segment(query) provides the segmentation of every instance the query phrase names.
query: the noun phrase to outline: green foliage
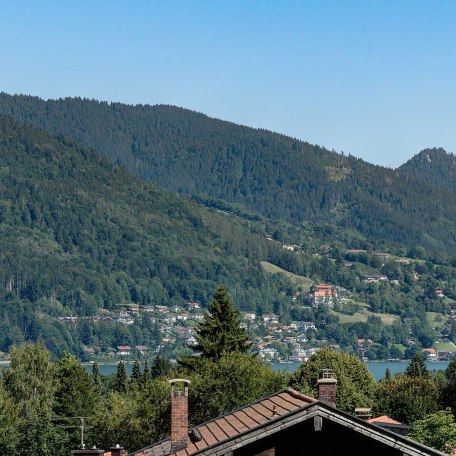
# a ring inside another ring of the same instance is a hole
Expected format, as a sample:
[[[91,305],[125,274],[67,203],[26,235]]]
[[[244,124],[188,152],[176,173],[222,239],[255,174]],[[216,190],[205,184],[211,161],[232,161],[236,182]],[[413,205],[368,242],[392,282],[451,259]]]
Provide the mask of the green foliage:
[[[5,392],[1,383],[0,384],[0,454],[15,456],[15,452],[18,446],[20,436],[19,429],[19,415],[17,407],[11,397],[7,397]]]
[[[199,363],[197,370],[190,374],[191,384],[189,390],[189,403],[190,415],[192,424],[197,424],[229,412],[246,404],[283,389],[286,385],[286,379],[284,374],[280,372],[274,372],[270,366],[264,364],[257,358],[237,352],[223,354],[216,363],[206,358]]]
[[[134,363],[131,376],[130,379],[130,383],[133,387],[137,388],[141,386],[142,382],[141,363],[137,359]]]
[[[98,363],[94,362],[92,366],[92,377],[93,383],[96,389],[100,388],[101,382],[100,376],[99,367]]]
[[[7,392],[17,406],[21,417],[24,418],[49,415],[53,405],[55,389],[56,387],[53,369],[50,363],[50,353],[42,343],[33,344],[29,343],[18,347],[14,347],[11,351],[11,367],[7,369],[4,375],[4,385]]]
[[[407,424],[412,423],[417,420],[422,419],[427,415],[436,411],[439,409],[439,398],[440,394],[438,385],[432,379],[421,377],[412,377],[404,375],[400,376],[396,375],[393,379],[388,381],[384,380],[377,383],[373,410],[375,415],[387,415],[394,419]]]
[[[128,387],[127,373],[126,372],[125,363],[121,360],[118,364],[117,369],[114,386],[114,390],[120,393],[124,393],[127,391]]]
[[[452,357],[445,371],[445,375],[448,381],[455,380],[456,382],[456,357]]]
[[[442,388],[442,402],[446,407],[450,407],[455,414],[456,412],[456,357],[453,357],[450,362],[445,371],[445,375],[446,381]]]
[[[309,358],[307,362],[301,365],[291,377],[289,382],[290,386],[304,393],[313,397],[318,397],[318,392],[317,381],[321,376],[322,369],[332,369],[337,379],[337,408],[353,414],[356,407],[372,407],[375,390],[375,381],[364,363],[354,356],[339,352],[326,348],[322,348]]]
[[[68,450],[65,433],[57,427],[53,425],[48,416],[31,416],[24,421],[20,427],[20,433],[21,437],[18,450],[18,456],[63,456],[68,454]]]
[[[151,347],[159,344],[160,332],[143,314],[133,326],[82,319],[75,326],[58,321],[57,317],[69,316],[86,317],[96,314],[101,306],[114,310],[119,303],[131,302],[151,305],[167,303],[181,305],[190,300],[208,305],[216,285],[222,282],[230,285],[234,295],[245,308],[254,308],[257,302],[285,301],[282,292],[289,280],[279,277],[269,278],[259,265],[259,260],[266,260],[270,252],[277,251],[280,256],[282,248],[249,231],[236,217],[228,217],[206,209],[180,196],[172,194],[140,181],[67,138],[52,136],[46,132],[17,124],[9,118],[0,115],[0,251],[0,312],[5,318],[0,319],[0,350],[8,351],[11,345],[38,339],[42,334],[49,350],[59,358],[66,351],[82,356],[86,346],[111,347],[124,344],[141,344]]]
[[[150,370],[148,361],[146,360],[144,364],[143,379],[143,384],[145,384],[151,381],[152,379],[151,370]]]
[[[193,350],[201,355],[201,357],[217,361],[225,354],[236,352],[243,353],[247,352],[251,345],[248,341],[249,337],[246,333],[245,329],[240,327],[241,320],[239,311],[234,308],[224,286],[220,284],[212,302],[204,316],[204,320],[197,326],[196,335],[197,345],[191,347]]]
[[[92,416],[98,403],[98,398],[96,388],[93,379],[82,364],[78,361],[74,355],[65,353],[61,359],[57,360],[54,366],[54,377],[56,381],[56,389],[54,395],[53,416],[58,418],[79,417],[79,416],[88,417]],[[76,448],[80,441],[80,431],[69,428],[65,428],[62,433],[66,435],[67,445]],[[75,425],[80,424],[76,421],[71,421],[64,420],[56,422],[60,425]]]
[[[82,364],[78,361],[74,355],[65,353],[63,357],[54,363],[55,378],[57,386],[54,395],[55,401],[53,409],[56,416],[61,417],[89,416],[93,413],[95,404],[95,391],[93,379]]]
[[[456,177],[454,171],[454,155],[447,153],[443,148],[434,148],[432,149],[425,149],[405,163],[399,169],[405,174],[412,177],[417,180],[426,184],[454,192],[456,188]]]
[[[384,380],[386,381],[390,381],[392,379],[391,372],[389,368],[388,367],[385,371],[385,373]]]
[[[153,362],[149,375],[151,379],[155,379],[166,376],[172,371],[173,367],[171,363],[168,359],[164,357],[159,354],[157,354]],[[144,375],[146,376],[146,370]]]
[[[105,402],[105,407],[99,411],[93,421],[94,425],[93,435],[96,436],[94,442],[99,447],[107,448],[116,443],[120,443],[129,450],[136,450],[168,436],[170,428],[170,388],[166,380],[156,380],[146,383],[141,390],[131,390],[127,393],[120,393],[116,392],[109,394]]]
[[[421,354],[417,352],[411,360],[410,364],[407,367],[405,371],[405,375],[412,378],[429,378],[429,373],[426,366]]]
[[[456,447],[456,424],[452,413],[450,409],[445,410],[441,410],[429,415],[422,419],[414,422],[408,437],[428,446],[452,455]]]

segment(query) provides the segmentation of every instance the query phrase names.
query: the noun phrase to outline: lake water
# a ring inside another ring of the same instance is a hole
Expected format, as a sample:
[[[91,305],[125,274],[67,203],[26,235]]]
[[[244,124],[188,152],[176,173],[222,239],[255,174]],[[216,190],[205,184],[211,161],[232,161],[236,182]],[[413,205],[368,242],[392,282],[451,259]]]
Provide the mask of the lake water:
[[[366,362],[367,367],[377,381],[384,377],[386,369],[389,368],[392,375],[405,371],[410,361],[388,361]],[[273,364],[273,369],[278,370],[283,369],[287,372],[293,372],[301,365],[298,363],[279,363],[277,364]],[[426,362],[426,367],[430,370],[444,370],[448,365],[448,361],[436,361],[434,362]]]
[[[389,368],[392,375],[400,372],[404,372],[410,361],[379,361],[377,362],[366,362],[367,367],[377,381],[384,377],[386,369]],[[279,363],[271,365],[275,371],[283,369],[287,372],[293,372],[301,365],[298,363]],[[444,370],[448,365],[448,361],[437,361],[435,362],[427,362],[426,365],[429,370]],[[106,365],[100,364],[99,368],[101,375],[107,375],[116,373],[117,365],[113,364]],[[132,373],[133,363],[129,364],[126,364],[126,369],[128,374]],[[90,373],[92,369],[92,364],[85,364],[86,368]],[[0,365],[0,368],[8,366]]]

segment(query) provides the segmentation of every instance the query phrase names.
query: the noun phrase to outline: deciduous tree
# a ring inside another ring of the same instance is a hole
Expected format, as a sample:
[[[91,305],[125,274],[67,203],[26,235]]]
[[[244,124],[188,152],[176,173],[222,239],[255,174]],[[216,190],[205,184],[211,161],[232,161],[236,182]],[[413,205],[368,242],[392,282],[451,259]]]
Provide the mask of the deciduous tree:
[[[396,375],[392,380],[377,382],[376,393],[376,398],[374,406],[374,413],[380,415],[387,415],[396,420],[409,424],[415,421],[423,418],[427,415],[436,411],[439,407],[439,397],[440,393],[438,385],[431,379],[420,377],[412,377],[404,375],[400,376]]]
[[[432,447],[436,449],[447,453],[453,455],[456,448],[456,424],[452,413],[450,409],[445,410],[441,410],[429,415],[422,419],[414,422],[412,429],[408,436],[409,437],[419,442]]]
[[[317,397],[318,393],[317,385],[317,381],[320,377],[322,369],[332,369],[337,379],[337,407],[352,414],[356,407],[372,407],[375,390],[375,381],[364,363],[354,356],[339,352],[326,348],[322,348],[309,358],[307,362],[300,366],[290,379],[290,386],[297,389],[310,396]]]

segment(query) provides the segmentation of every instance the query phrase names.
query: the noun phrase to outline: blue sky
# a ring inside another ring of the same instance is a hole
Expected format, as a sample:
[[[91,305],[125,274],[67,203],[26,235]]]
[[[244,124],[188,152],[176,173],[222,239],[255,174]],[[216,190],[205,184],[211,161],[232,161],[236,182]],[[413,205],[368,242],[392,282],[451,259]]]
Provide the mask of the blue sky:
[[[248,0],[230,1],[162,1],[116,0],[42,1],[0,0],[0,91],[31,94],[46,98],[77,96],[130,103],[174,104],[238,123],[272,130],[360,157],[372,163],[396,167],[426,147],[441,146],[450,152],[456,152],[456,1],[351,0],[323,1]]]

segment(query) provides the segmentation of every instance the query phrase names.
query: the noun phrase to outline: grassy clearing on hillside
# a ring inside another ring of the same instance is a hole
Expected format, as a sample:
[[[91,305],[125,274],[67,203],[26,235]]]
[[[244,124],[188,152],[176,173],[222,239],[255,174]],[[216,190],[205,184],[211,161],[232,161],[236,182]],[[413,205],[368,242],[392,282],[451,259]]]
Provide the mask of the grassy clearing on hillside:
[[[392,344],[392,347],[397,348],[403,353],[404,353],[407,348],[405,345],[401,344]]]
[[[390,254],[389,261],[394,260],[406,260],[410,262],[411,263],[415,263],[422,264],[426,262],[426,260],[418,259],[414,258],[391,255]]]
[[[436,350],[451,351],[456,351],[456,346],[453,342],[449,342],[443,343],[445,342],[435,343],[435,348]]]
[[[448,317],[436,312],[426,312],[426,317],[431,327],[434,328],[442,329],[443,328]]]
[[[314,283],[312,280],[306,277],[294,274],[283,269],[271,263],[262,260],[261,265],[266,272],[271,273],[280,273],[284,274],[291,280],[302,287],[303,290],[309,290]]]
[[[353,315],[348,315],[338,312],[331,310],[331,313],[338,316],[341,323],[347,323],[366,322],[369,316],[374,316],[380,318],[383,324],[388,325],[392,325],[398,318],[399,316],[380,313],[375,313],[368,310],[368,304],[359,302],[355,302],[362,308]]]

